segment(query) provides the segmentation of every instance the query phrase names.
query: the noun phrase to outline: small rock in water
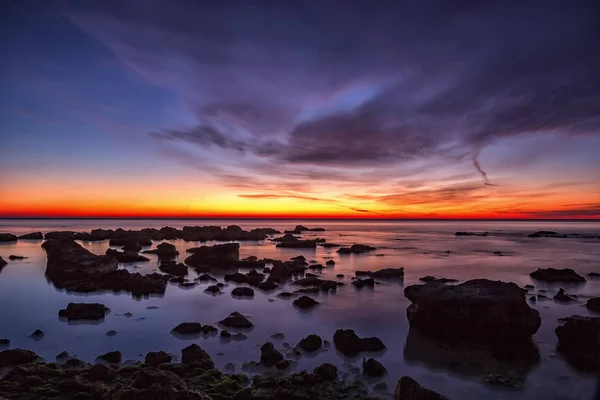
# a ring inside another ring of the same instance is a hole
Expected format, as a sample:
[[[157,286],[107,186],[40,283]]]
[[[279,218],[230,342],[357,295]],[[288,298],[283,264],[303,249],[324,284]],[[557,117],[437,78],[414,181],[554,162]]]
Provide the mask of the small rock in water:
[[[363,370],[363,374],[371,377],[376,376],[380,376],[384,375],[387,371],[383,365],[373,358],[364,359],[362,363]]]
[[[270,335],[271,338],[279,340],[283,340],[285,336],[284,335],[283,333],[277,333]]]
[[[293,304],[297,307],[301,309],[309,309],[320,303],[311,298],[307,296],[301,296],[301,297],[295,300],[294,300]]]
[[[117,364],[121,362],[122,356],[120,352],[118,351],[113,351],[104,354],[97,357],[97,360],[104,361],[108,363],[115,364]]]
[[[45,336],[44,332],[38,329],[39,330],[35,330],[29,337],[30,338],[37,341],[37,340],[41,340]]]
[[[10,345],[10,340],[8,339],[0,339],[0,346],[6,346]]]
[[[569,295],[565,294],[565,290],[562,288],[560,288],[558,293],[554,296],[554,300],[561,302],[568,303],[566,302],[577,301],[572,298]]]
[[[106,332],[106,336],[113,337],[111,336],[116,336],[117,334],[118,333],[114,330],[108,330],[110,331]]]

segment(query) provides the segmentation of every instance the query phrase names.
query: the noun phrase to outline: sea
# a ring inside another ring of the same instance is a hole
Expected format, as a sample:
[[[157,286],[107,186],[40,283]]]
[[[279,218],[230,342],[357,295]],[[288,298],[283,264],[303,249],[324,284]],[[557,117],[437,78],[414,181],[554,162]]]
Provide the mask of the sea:
[[[267,293],[257,290],[253,299],[234,299],[230,293],[236,284],[230,284],[217,296],[203,292],[208,282],[187,290],[170,283],[164,296],[136,298],[124,293],[74,294],[55,288],[45,277],[46,259],[41,240],[0,243],[0,254],[7,262],[9,255],[25,256],[23,260],[10,261],[0,273],[0,338],[10,339],[12,348],[31,349],[50,362],[63,351],[89,362],[108,351],[119,350],[127,362],[141,361],[146,352],[163,350],[178,356],[182,348],[196,342],[211,355],[218,368],[225,371],[225,366],[250,375],[268,373],[242,364],[260,359],[260,346],[269,340],[284,353],[309,334],[315,334],[332,343],[336,329],[353,329],[361,337],[377,336],[386,345],[386,351],[349,358],[336,351],[335,346],[327,346],[319,351],[294,358],[290,371],[311,370],[327,361],[337,366],[340,378],[352,381],[358,378],[370,392],[378,382],[378,396],[391,399],[399,376],[408,375],[424,386],[454,399],[595,399],[600,377],[574,370],[557,350],[557,338],[554,332],[561,317],[593,314],[584,306],[587,298],[600,296],[600,279],[589,278],[583,285],[551,285],[532,280],[528,274],[538,268],[572,268],[582,275],[600,271],[600,240],[575,238],[529,238],[529,234],[542,230],[569,234],[600,235],[600,221],[471,221],[278,220],[28,219],[0,219],[0,231],[19,235],[37,231],[112,229],[136,229],[168,226],[180,228],[186,225],[237,225],[247,230],[260,227],[290,230],[299,225],[324,228],[325,232],[306,232],[304,238],[319,237],[340,245],[367,244],[377,248],[375,252],[353,255],[339,255],[335,248],[297,249],[277,248],[271,240],[241,243],[240,255],[286,260],[299,255],[323,264],[332,258],[336,266],[323,269],[321,277],[346,283],[336,293],[311,295],[321,304],[309,311],[299,311],[290,300],[277,297],[278,292],[295,289],[288,285]],[[463,280],[482,278],[535,286],[528,294],[544,293],[550,300],[527,303],[541,313],[542,325],[533,338],[540,355],[540,362],[528,367],[518,385],[491,384],[482,378],[488,371],[455,369],[445,356],[435,357],[436,350],[422,341],[417,347],[407,340],[409,332],[406,310],[410,303],[402,293],[406,286],[422,283],[418,280],[426,275]],[[247,340],[223,342],[217,334],[185,339],[172,335],[169,331],[181,322],[196,322],[215,325],[233,311],[240,311],[254,323],[254,328],[246,332]],[[57,313],[70,302],[96,302],[105,304],[111,311],[100,323],[69,323],[60,319]],[[356,289],[350,282],[355,271],[399,267],[405,268],[404,280],[382,281],[373,288]],[[363,357],[374,357],[388,370],[384,378],[366,378],[360,373]],[[150,254],[151,262],[120,264],[120,268],[146,273],[158,272],[158,260]],[[580,300],[569,304],[553,302],[552,297],[561,286]],[[103,254],[109,246],[108,241],[80,243],[93,253]],[[186,249],[208,243],[173,241],[183,261]],[[487,236],[454,236],[456,231],[488,232]],[[28,337],[36,328],[46,333],[42,340],[34,340]],[[270,338],[274,333],[283,333],[284,339]],[[113,336],[105,335],[110,329],[118,333]],[[191,279],[197,275],[190,269]]]

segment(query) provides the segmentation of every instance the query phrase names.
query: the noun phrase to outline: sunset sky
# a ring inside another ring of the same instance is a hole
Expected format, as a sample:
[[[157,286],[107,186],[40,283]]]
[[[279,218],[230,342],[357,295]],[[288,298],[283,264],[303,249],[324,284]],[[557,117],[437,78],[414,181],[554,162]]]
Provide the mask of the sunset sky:
[[[8,1],[0,4],[0,217],[123,216],[425,218],[600,218],[600,2],[594,1],[265,1]]]

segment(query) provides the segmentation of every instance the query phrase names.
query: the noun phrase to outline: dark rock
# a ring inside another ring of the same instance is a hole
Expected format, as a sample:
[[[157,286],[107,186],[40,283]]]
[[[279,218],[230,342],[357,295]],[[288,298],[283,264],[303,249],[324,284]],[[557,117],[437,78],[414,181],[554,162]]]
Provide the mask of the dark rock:
[[[117,332],[114,330],[110,330],[106,332],[106,336],[112,337],[117,335]]]
[[[151,254],[156,254],[159,259],[172,259],[176,257],[179,253],[174,245],[170,243],[163,242],[157,245],[156,249],[152,250],[147,250],[142,253]]]
[[[16,260],[20,260],[27,259],[28,257],[13,255],[9,255],[8,259],[12,261]]]
[[[448,398],[433,391],[423,387],[413,379],[407,376],[404,376],[399,379],[395,392],[394,400],[448,400]]]
[[[182,263],[178,263],[172,260],[163,260],[160,265],[159,268],[162,272],[181,277],[188,275],[188,266]]]
[[[525,285],[524,288],[527,289],[533,289],[536,288],[532,285]]]
[[[311,298],[307,296],[302,296],[295,300],[294,300],[293,304],[297,307],[303,309],[309,309],[320,303]]]
[[[600,372],[600,318],[596,317],[584,317],[576,315],[562,319],[565,324],[554,329],[559,341],[558,349],[572,366],[579,370],[586,372]]]
[[[223,325],[232,328],[236,328],[240,329],[245,328],[250,328],[254,325],[241,314],[237,311],[232,313],[220,322]]]
[[[6,367],[10,367],[29,363],[35,361],[39,358],[37,354],[33,352],[28,350],[18,349],[11,349],[9,350],[5,350],[0,352],[0,368]]]
[[[117,250],[108,248],[105,254],[110,257],[115,258],[119,263],[138,262],[142,262],[149,261],[149,258],[141,255],[136,252],[130,251],[125,251],[121,252]]]
[[[69,303],[66,309],[61,309],[58,314],[59,316],[67,319],[68,320],[99,320],[104,318],[106,314],[110,311],[107,307],[102,304],[96,303]]]
[[[184,364],[191,364],[197,362],[209,361],[213,362],[211,358],[198,344],[193,344],[181,350],[182,354],[181,361]]]
[[[202,331],[204,334],[208,334],[213,332],[217,332],[218,330],[218,329],[211,325],[203,325],[202,327]]]
[[[207,274],[202,274],[195,280],[202,281],[212,281],[216,282],[217,280],[217,279]]]
[[[587,301],[586,306],[589,310],[600,313],[600,298],[592,298]]]
[[[488,236],[488,232],[478,233],[472,232],[460,231],[455,233],[455,236]]]
[[[224,274],[224,280],[227,282],[233,281],[231,282],[250,284],[248,285],[256,286],[264,280],[264,275],[257,273],[253,270],[247,274],[243,274],[238,272],[231,274]]]
[[[193,267],[205,267],[226,268],[233,267],[235,263],[239,261],[239,243],[227,243],[225,244],[210,246],[202,246],[197,248],[193,248],[186,250],[193,254],[185,259],[185,263]]]
[[[271,269],[270,276],[273,277],[277,277],[286,279],[290,277],[291,276],[291,272],[289,270],[283,262],[278,260],[274,260],[273,265]]]
[[[141,369],[134,375],[133,380],[132,387],[139,389],[146,389],[156,384],[162,387],[167,387],[179,390],[185,390],[187,387],[183,380],[175,374],[166,370],[152,369],[146,368],[148,369]]]
[[[29,338],[36,340],[41,340],[45,336],[44,332],[38,329],[39,330],[35,330],[30,336],[29,334]]]
[[[279,241],[276,245],[276,247],[287,248],[316,248],[317,244],[316,240],[300,240],[294,237],[294,240],[291,240],[288,236],[290,235],[285,235],[282,239],[282,241]]]
[[[0,339],[0,346],[9,346],[10,344],[10,340],[8,339]]]
[[[458,282],[458,280],[454,279],[442,278],[438,278],[431,276],[426,276],[419,279],[420,281],[427,282],[447,283],[451,283]]]
[[[413,285],[405,288],[404,294],[412,303],[407,310],[407,316],[411,327],[429,335],[447,337],[458,337],[491,342],[496,341],[530,341],[532,336],[539,328],[541,320],[538,312],[527,305],[524,291],[514,283],[476,279],[454,286],[448,286],[435,283],[429,283],[422,285]]]
[[[291,284],[300,286],[305,287],[313,286],[321,290],[326,291],[333,290],[337,290],[337,287],[343,285],[343,283],[334,281],[327,280],[323,280],[319,278],[313,277],[308,277],[296,280]]]
[[[562,235],[556,232],[550,231],[538,231],[534,233],[527,236],[533,238],[546,237],[562,237],[565,235]]]
[[[43,234],[40,232],[32,232],[34,233],[25,234],[18,237],[18,239],[29,240],[42,240],[43,238]]]
[[[121,352],[117,351],[113,351],[104,354],[97,357],[97,361],[98,360],[104,361],[111,364],[117,364],[121,362],[122,357]]]
[[[220,288],[216,285],[213,285],[209,286],[204,290],[205,292],[214,294],[221,293]]]
[[[195,287],[197,284],[197,282],[182,282],[178,284],[178,287],[183,289],[187,289]]]
[[[267,342],[260,348],[261,352],[260,363],[267,367],[273,366],[280,362],[284,359],[283,355],[278,351],[274,347],[273,343]]]
[[[337,380],[337,367],[328,363],[318,366],[314,369],[313,374],[325,381],[333,381]]]
[[[197,334],[202,332],[202,326],[200,323],[196,322],[183,322],[170,331],[181,335],[188,335]]]
[[[585,278],[581,276],[571,269],[560,269],[548,268],[546,269],[539,269],[531,273],[530,272],[530,276],[535,279],[546,282],[558,282],[573,283],[586,282]]]
[[[269,336],[272,338],[278,340],[283,340],[285,337],[283,333],[276,333]]]
[[[275,365],[277,369],[282,370],[289,368],[289,367],[291,364],[290,360],[285,359],[280,361]]]
[[[367,245],[359,244],[355,244],[350,247],[342,247],[336,251],[338,252],[336,253],[345,254],[358,254],[366,252],[375,251],[376,249],[377,248]]]
[[[9,233],[0,233],[0,242],[6,242],[17,241],[17,236]]]
[[[288,298],[294,296],[294,293],[286,292],[282,292],[278,294],[277,293],[277,297],[284,298]]]
[[[254,291],[252,288],[246,287],[237,287],[232,290],[231,294],[234,296],[238,296],[243,297],[241,296],[253,297],[254,295]]]
[[[327,260],[326,263],[325,263],[327,267],[333,267],[335,265],[335,261],[333,260]]]
[[[351,357],[356,355],[364,351],[374,352],[384,350],[385,346],[381,340],[376,337],[362,338],[358,337],[354,331],[349,329],[344,330],[339,328],[334,335],[334,344],[339,351],[346,356]]]
[[[91,381],[108,381],[113,379],[118,374],[113,369],[105,365],[99,364],[98,365],[94,365],[89,368],[86,375],[87,379]]]
[[[355,274],[357,277],[362,276],[367,276],[379,279],[383,279],[404,278],[404,268],[387,268],[376,271],[355,271]]]
[[[368,358],[370,359],[363,360],[362,365],[363,370],[363,374],[372,377],[376,377],[383,376],[387,371],[383,365],[373,358]]]
[[[170,363],[172,359],[171,355],[163,351],[158,351],[160,352],[150,352],[146,354],[145,359],[145,363],[150,365],[156,367],[161,364],[166,363]]]
[[[120,248],[125,251],[137,252],[136,253],[142,250],[143,246],[138,243],[138,242],[134,240],[129,242]]]
[[[122,247],[130,245],[133,242],[137,243],[142,246],[151,246],[153,243],[151,239],[146,237],[138,236],[129,236],[121,238],[111,238],[109,241],[109,246]],[[48,239],[47,234],[45,239]],[[135,233],[138,234],[140,233]]]
[[[266,282],[262,282],[257,285],[258,288],[264,291],[270,291],[276,289],[279,285],[271,281],[264,281]]]
[[[574,299],[569,296],[570,295],[565,294],[565,290],[562,288],[560,288],[558,293],[553,297],[554,299],[555,300],[561,302],[568,302],[575,301]]]
[[[230,338],[232,336],[231,333],[226,330],[222,330],[220,333],[220,336],[224,338]]]
[[[372,287],[374,287],[375,283],[374,279],[372,278],[367,278],[365,279],[356,279],[351,283],[357,288],[361,288],[365,286]]]
[[[325,248],[342,247],[342,245],[341,244],[331,243],[326,243],[322,242],[324,243],[320,243],[318,244]]]
[[[337,273],[336,278],[341,278],[339,279],[344,278],[344,274],[338,274]]]
[[[70,358],[70,354],[68,352],[64,351],[61,352],[54,358],[58,361],[62,361],[67,359]]]
[[[2,268],[6,266],[7,264],[7,263],[1,256],[0,258],[0,270],[1,272]]]
[[[300,341],[297,346],[298,347],[307,352],[312,352],[317,350],[322,347],[322,340],[318,335],[313,334],[309,335]]]

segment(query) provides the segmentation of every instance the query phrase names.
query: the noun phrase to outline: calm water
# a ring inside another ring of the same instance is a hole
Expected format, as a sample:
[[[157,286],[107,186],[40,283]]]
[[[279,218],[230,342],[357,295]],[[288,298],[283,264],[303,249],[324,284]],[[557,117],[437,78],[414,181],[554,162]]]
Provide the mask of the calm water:
[[[279,249],[270,241],[241,243],[241,257],[252,255],[284,260],[302,254],[308,259],[324,263],[329,257],[336,261],[335,267],[323,270],[323,278],[336,280],[335,274],[343,273],[346,285],[333,294],[314,295],[321,305],[309,312],[301,312],[294,308],[291,301],[277,298],[279,290],[266,294],[257,290],[253,300],[233,299],[230,294],[235,284],[224,287],[224,295],[214,296],[202,292],[208,284],[202,284],[192,289],[182,289],[170,283],[163,297],[135,299],[126,294],[95,294],[84,296],[65,293],[54,288],[44,277],[46,258],[40,241],[19,241],[15,243],[0,243],[0,255],[6,260],[10,254],[26,256],[26,260],[9,262],[0,274],[0,338],[10,338],[12,346],[30,349],[51,361],[63,349],[87,361],[110,350],[121,350],[125,359],[138,360],[148,351],[165,350],[177,355],[183,347],[197,341],[211,355],[221,370],[231,361],[241,373],[242,362],[260,359],[259,346],[270,339],[281,350],[285,341],[293,345],[308,334],[314,333],[331,342],[336,328],[352,328],[361,336],[379,336],[388,348],[376,358],[390,371],[384,380],[392,391],[399,376],[410,375],[422,384],[454,399],[590,399],[594,397],[598,377],[579,373],[570,368],[556,351],[556,337],[554,333],[558,318],[575,314],[590,315],[583,303],[564,305],[548,301],[532,304],[542,315],[542,325],[534,339],[543,361],[530,371],[523,389],[507,389],[486,385],[477,377],[462,376],[435,365],[403,360],[408,327],[405,311],[409,303],[403,295],[403,287],[413,284],[426,275],[459,279],[486,278],[535,285],[536,289],[547,289],[551,297],[559,288],[530,281],[528,273],[539,267],[572,268],[582,274],[600,270],[600,240],[526,238],[527,234],[540,230],[551,230],[563,233],[600,234],[600,223],[455,221],[449,222],[268,221],[102,220],[0,220],[0,231],[21,234],[36,231],[66,230],[87,231],[96,228],[139,229],[145,227],[236,224],[245,229],[272,227],[282,230],[291,229],[298,223],[326,228],[326,232],[306,233],[305,237],[318,236],[339,244],[365,243],[379,248],[374,254],[340,256],[332,249]],[[193,321],[214,325],[234,310],[247,314],[256,327],[246,333],[248,341],[222,343],[217,335],[183,341],[171,335],[170,330],[180,322]],[[101,302],[112,310],[100,324],[70,324],[58,320],[57,312],[69,302]],[[344,358],[333,347],[298,359],[294,370],[311,369],[325,362],[335,363],[345,378],[354,379],[363,358]],[[355,270],[375,270],[390,267],[405,267],[404,282],[385,282],[370,290],[356,290],[349,282]],[[600,280],[590,280],[584,285],[567,288],[567,292],[584,296],[600,296]],[[148,263],[120,266],[145,273],[157,271],[158,261],[153,259]],[[108,241],[81,243],[93,253],[103,254],[108,246]],[[454,232],[460,230],[491,232],[488,237],[454,237]],[[186,249],[200,244],[172,240],[184,259]],[[42,341],[27,338],[36,329],[42,329],[46,334]],[[277,332],[285,333],[285,340],[273,340],[268,337]],[[105,335],[110,329],[119,333],[112,338]],[[383,379],[365,382],[370,385]]]

